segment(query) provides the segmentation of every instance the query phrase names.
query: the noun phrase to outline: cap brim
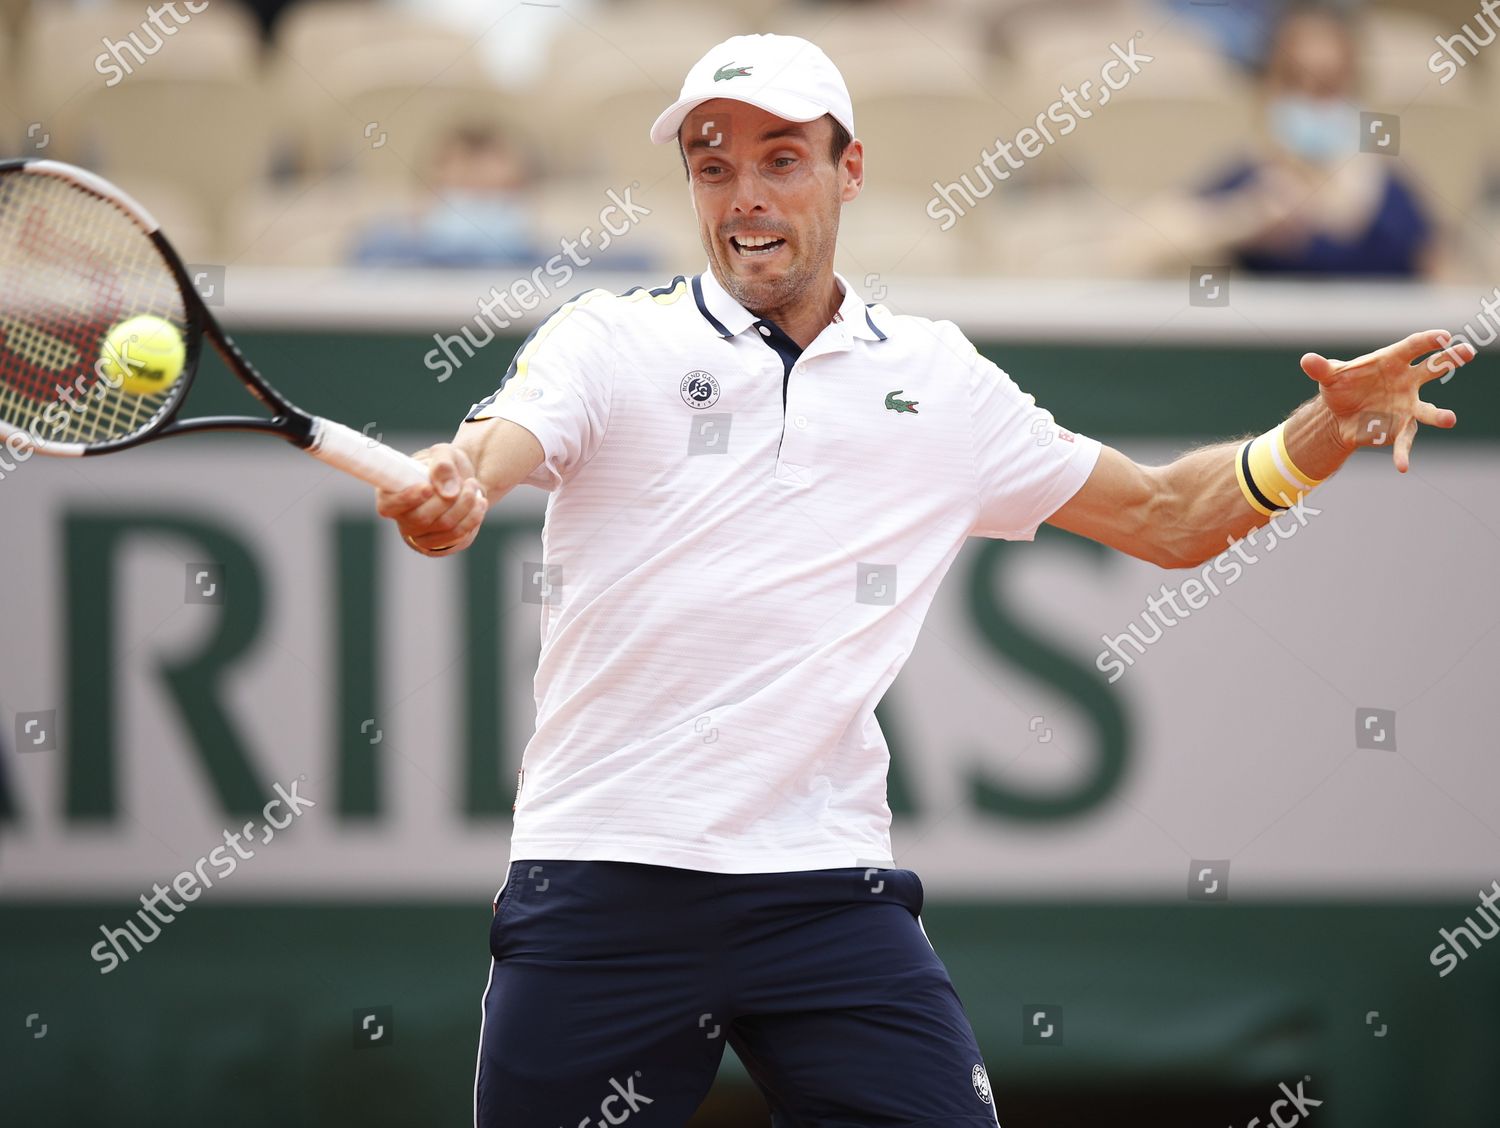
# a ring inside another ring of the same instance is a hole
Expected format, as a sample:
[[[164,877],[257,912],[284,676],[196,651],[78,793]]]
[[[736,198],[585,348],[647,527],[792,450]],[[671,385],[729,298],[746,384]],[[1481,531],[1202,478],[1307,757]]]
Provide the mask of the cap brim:
[[[681,99],[669,107],[657,118],[650,131],[650,139],[655,144],[662,144],[676,139],[684,119],[698,106],[707,101],[723,98],[747,103],[789,121],[801,123],[815,120],[830,112],[824,107],[810,100],[784,94],[763,98],[756,95],[717,94],[707,97]]]

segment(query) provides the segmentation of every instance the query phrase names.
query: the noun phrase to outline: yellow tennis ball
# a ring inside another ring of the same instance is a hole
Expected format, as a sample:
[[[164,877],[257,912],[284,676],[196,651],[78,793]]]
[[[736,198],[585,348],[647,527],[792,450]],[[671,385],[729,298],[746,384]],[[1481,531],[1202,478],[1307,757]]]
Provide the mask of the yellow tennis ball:
[[[181,375],[186,359],[185,341],[179,330],[167,320],[151,315],[139,315],[118,323],[105,335],[99,369],[102,377],[128,394],[137,395],[157,394],[169,390]]]

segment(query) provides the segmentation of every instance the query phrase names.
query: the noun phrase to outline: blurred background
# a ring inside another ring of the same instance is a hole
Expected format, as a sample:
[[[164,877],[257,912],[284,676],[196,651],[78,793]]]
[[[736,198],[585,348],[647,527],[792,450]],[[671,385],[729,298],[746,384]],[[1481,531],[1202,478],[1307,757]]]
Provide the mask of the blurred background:
[[[1500,870],[1500,769],[1496,763],[1500,399],[1489,380],[1500,306],[1500,10],[1473,0],[1293,6],[1271,0],[782,2],[357,0],[153,4],[0,1],[0,155],[70,160],[108,176],[156,215],[217,315],[271,380],[299,403],[410,450],[447,436],[546,312],[590,286],[654,286],[706,268],[678,154],[645,134],[703,51],[732,34],[770,30],[810,37],[844,70],[867,154],[867,189],[843,211],[838,270],[888,310],[951,319],[1063,423],[1156,464],[1193,445],[1268,429],[1315,390],[1296,365],[1305,350],[1349,358],[1421,328],[1447,327],[1480,347],[1480,359],[1427,391],[1461,419],[1456,433],[1423,432],[1404,478],[1384,450],[1362,451],[1230,586],[1144,646],[1113,683],[1098,660],[1183,578],[1046,528],[1031,545],[973,540],[958,559],[911,660],[878,711],[890,745],[896,861],[923,876],[926,928],[972,1015],[1006,1126],[1248,1124],[1300,1081],[1318,1122],[1349,1127],[1500,1124],[1490,1096],[1500,1028],[1500,911],[1480,909]],[[491,898],[505,871],[514,778],[533,720],[543,493],[523,488],[502,501],[471,552],[434,562],[405,551],[360,486],[265,441],[199,437],[100,461],[2,464],[0,623],[0,1106],[15,1125],[451,1125],[468,1123]],[[97,954],[154,889],[191,868],[291,782],[315,804],[108,970]],[[696,1126],[767,1124],[763,1102],[729,1052]],[[189,413],[247,410],[243,389],[209,371],[190,394]]]

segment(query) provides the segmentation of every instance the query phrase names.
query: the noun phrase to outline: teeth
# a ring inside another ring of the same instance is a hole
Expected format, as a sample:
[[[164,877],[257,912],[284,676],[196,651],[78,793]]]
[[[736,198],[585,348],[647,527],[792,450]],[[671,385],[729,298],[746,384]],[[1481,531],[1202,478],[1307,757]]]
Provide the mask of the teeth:
[[[767,236],[735,236],[735,241],[739,246],[752,248],[761,247],[782,241],[779,237]]]

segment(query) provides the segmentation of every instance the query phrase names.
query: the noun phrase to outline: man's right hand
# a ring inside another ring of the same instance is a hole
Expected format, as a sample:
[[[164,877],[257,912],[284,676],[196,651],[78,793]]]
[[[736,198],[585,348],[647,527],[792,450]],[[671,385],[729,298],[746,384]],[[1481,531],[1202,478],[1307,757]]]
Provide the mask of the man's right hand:
[[[475,469],[468,455],[452,443],[440,443],[412,455],[428,467],[429,482],[394,492],[377,489],[376,506],[379,515],[394,520],[407,544],[425,556],[441,556],[460,551],[472,544],[488,508],[488,498],[475,476]]]

